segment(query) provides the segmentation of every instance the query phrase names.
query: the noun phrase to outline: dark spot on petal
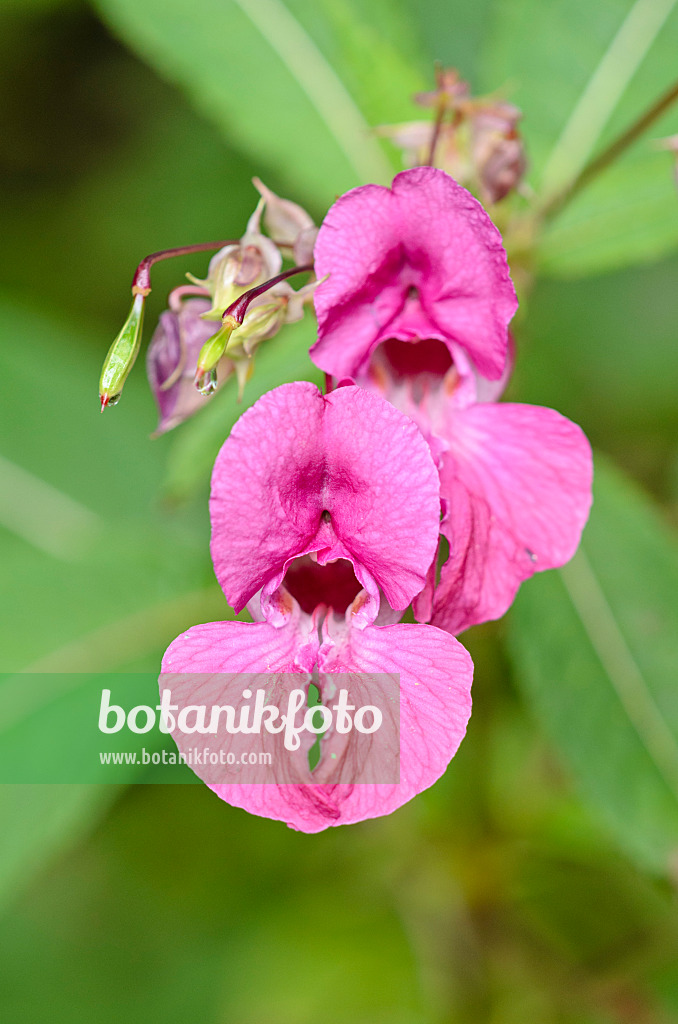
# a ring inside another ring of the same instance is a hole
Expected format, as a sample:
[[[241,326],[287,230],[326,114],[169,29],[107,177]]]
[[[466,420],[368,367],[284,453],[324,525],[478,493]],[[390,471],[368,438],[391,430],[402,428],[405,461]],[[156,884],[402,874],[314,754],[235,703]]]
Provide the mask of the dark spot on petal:
[[[327,510],[323,510],[321,514],[321,519],[322,521],[327,523],[331,522],[331,515],[329,511]]]

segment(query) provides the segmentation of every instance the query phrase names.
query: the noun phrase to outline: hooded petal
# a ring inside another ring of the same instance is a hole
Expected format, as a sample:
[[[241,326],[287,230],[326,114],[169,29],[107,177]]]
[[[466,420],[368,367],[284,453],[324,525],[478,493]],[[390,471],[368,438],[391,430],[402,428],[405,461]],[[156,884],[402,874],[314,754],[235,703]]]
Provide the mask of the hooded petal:
[[[316,275],[329,278],[320,284],[315,296],[320,335],[310,354],[319,367],[339,378],[358,374],[377,343],[390,339],[406,340],[432,338],[463,347],[483,375],[492,379],[500,378],[506,361],[508,324],[518,306],[500,235],[479,203],[445,172],[429,167],[417,167],[397,175],[391,189],[370,185],[354,189],[339,199],[330,210],[321,227],[315,247]]]
[[[442,456],[441,491],[446,509],[440,530],[450,542],[450,557],[441,570],[440,581],[434,595],[431,622],[454,633],[477,623],[501,617],[510,605],[521,582],[537,571],[564,565],[575,553],[591,504],[592,459],[589,443],[580,428],[552,409],[517,404],[478,404],[459,411],[452,421],[448,451]],[[426,618],[423,599],[414,611]]]
[[[240,418],[218,456],[213,473],[210,506],[212,521],[212,553],[216,575],[230,603],[238,610],[263,586],[282,574],[290,559],[317,550],[320,563],[342,556],[360,564],[382,589],[392,608],[404,608],[424,584],[426,568],[433,557],[439,522],[438,476],[427,445],[414,424],[381,398],[350,385],[323,397],[313,384],[302,382],[282,386],[264,396]]]

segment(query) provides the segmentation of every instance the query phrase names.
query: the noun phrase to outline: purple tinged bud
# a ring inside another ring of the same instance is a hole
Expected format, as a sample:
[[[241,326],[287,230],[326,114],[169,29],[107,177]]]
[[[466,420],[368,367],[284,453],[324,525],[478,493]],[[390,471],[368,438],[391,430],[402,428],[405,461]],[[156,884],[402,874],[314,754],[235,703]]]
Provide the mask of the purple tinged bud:
[[[502,199],[520,183],[526,170],[526,162],[523,143],[516,126],[522,115],[519,109],[509,104],[499,102],[492,105],[480,106],[471,118],[471,153],[483,198],[487,203],[492,204]]]
[[[436,90],[415,94],[414,101],[420,106],[437,108],[442,104],[448,109],[452,109],[461,100],[468,98],[470,91],[469,84],[461,78],[458,71],[452,67],[448,69],[441,69],[436,73],[437,85]]]
[[[199,353],[204,343],[220,329],[220,324],[201,319],[201,314],[210,309],[209,299],[195,298],[184,301],[178,312],[166,311],[161,315],[149,347],[146,360],[149,383],[159,409],[160,419],[154,436],[159,436],[184,421],[204,406],[209,399],[197,391],[194,382]],[[230,375],[233,366],[228,359],[222,359],[217,372],[219,387]]]
[[[260,232],[260,225],[264,204],[261,199],[248,223],[246,231],[238,244],[226,246],[212,257],[209,265],[207,280],[195,282],[206,286],[212,297],[212,308],[203,315],[205,319],[220,320],[223,313],[244,292],[277,275],[282,268],[282,256],[276,244]]]
[[[319,229],[315,224],[301,231],[296,240],[293,249],[293,254],[294,260],[297,265],[304,265],[313,263],[314,248]]]
[[[432,133],[432,121],[414,121],[378,126],[373,130],[377,136],[389,139],[395,147],[401,150],[404,165],[408,168],[424,164],[430,148]]]
[[[312,217],[299,205],[289,200],[282,199],[266,186],[259,178],[255,177],[253,183],[260,194],[265,204],[263,215],[264,225],[273,240],[281,247],[293,249],[301,234],[315,227]],[[297,260],[302,263],[307,260]]]

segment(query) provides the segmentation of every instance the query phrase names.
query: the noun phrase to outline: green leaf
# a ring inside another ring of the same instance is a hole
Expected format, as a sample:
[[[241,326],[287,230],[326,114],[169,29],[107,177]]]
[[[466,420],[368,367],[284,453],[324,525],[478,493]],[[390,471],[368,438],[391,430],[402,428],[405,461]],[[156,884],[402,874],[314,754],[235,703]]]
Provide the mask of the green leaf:
[[[0,787],[0,815],[4,824],[0,841],[0,912],[48,863],[91,831],[101,819],[120,791],[114,786],[83,785],[6,785]]]
[[[0,580],[2,670],[72,673],[138,667],[153,671],[167,642],[194,623],[229,616],[224,597],[214,584],[205,586],[210,573],[206,521],[170,518],[155,505],[155,492],[162,477],[164,450],[147,439],[156,417],[141,374],[134,376],[125,392],[124,415],[101,416],[97,408],[96,385],[100,355],[85,331],[9,300],[0,301],[0,332],[8,341],[0,356],[3,390],[0,420],[3,450],[0,459],[0,554],[3,570]],[[1,789],[0,901],[100,819],[117,791],[115,787],[57,786]],[[46,686],[29,717],[43,714],[50,688]],[[67,720],[76,733],[82,719],[75,714]],[[51,736],[53,743],[63,742],[64,730]]]
[[[491,87],[507,82],[510,99],[524,110],[523,126],[531,164],[531,182],[545,200],[571,181],[597,152],[645,111],[668,88],[675,76],[674,54],[678,48],[678,5],[675,0],[612,0],[604,5],[570,0],[544,4],[536,0],[500,2],[484,61],[486,86]],[[539,255],[544,270],[559,274],[587,273],[651,259],[678,246],[678,205],[672,185],[670,157],[654,148],[650,140],[676,131],[678,112],[669,112],[598,180],[582,192],[546,230]]]
[[[678,694],[675,677],[678,629],[678,546],[647,500],[617,473],[599,461],[597,466],[594,509],[578,554],[563,570],[541,574],[523,585],[510,616],[509,637],[517,681],[549,736],[571,768],[581,790],[602,824],[612,831],[623,848],[645,867],[665,872],[678,850]]]
[[[455,0],[454,5],[442,3],[438,0],[404,0],[420,30],[429,55],[428,88],[432,87],[432,65],[437,60],[444,66],[457,68],[464,77],[469,79],[474,90],[478,85],[477,65],[487,27],[491,19],[492,0]]]
[[[560,276],[580,276],[656,259],[678,248],[678,197],[672,169],[672,156],[653,147],[645,140],[631,150],[619,163],[609,168],[569,204],[545,231],[538,254],[539,267],[543,272]],[[671,126],[667,122],[665,130],[659,129],[652,135],[668,134]],[[674,131],[678,124],[678,117],[674,117]]]
[[[671,447],[678,432],[678,410],[674,385],[678,374],[678,347],[675,340],[678,317],[678,289],[674,286],[678,272],[678,257],[652,267],[628,268],[617,273],[576,280],[540,280],[530,298],[529,314],[522,327],[511,399],[552,406],[584,426],[593,443],[640,478],[659,482],[665,472],[666,448]]]
[[[335,194],[364,181],[387,181],[392,171],[379,142],[369,134],[370,118],[384,116],[387,94],[408,91],[418,79],[392,39],[416,37],[407,29],[398,5],[381,0],[375,12],[347,0],[312,3],[308,0],[196,0],[188,7],[182,0],[97,0],[98,5],[115,30],[161,73],[184,88],[200,110],[207,114],[233,141],[255,159],[275,169],[300,199],[328,206]]]

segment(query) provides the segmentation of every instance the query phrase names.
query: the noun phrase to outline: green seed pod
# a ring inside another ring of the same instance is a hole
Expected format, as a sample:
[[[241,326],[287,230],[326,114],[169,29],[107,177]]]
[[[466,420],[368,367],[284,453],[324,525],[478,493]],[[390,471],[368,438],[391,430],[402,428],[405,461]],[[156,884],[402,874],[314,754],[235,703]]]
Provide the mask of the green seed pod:
[[[107,406],[117,404],[127,377],[137,357],[140,345],[145,301],[145,294],[138,293],[134,297],[133,303],[128,317],[119,334],[109,350],[102,369],[99,388],[102,412]]]
[[[234,329],[238,324],[229,316],[221,327],[202,347],[198,357],[196,378],[214,369],[222,358]]]

